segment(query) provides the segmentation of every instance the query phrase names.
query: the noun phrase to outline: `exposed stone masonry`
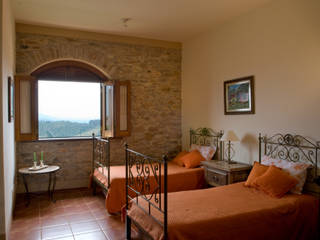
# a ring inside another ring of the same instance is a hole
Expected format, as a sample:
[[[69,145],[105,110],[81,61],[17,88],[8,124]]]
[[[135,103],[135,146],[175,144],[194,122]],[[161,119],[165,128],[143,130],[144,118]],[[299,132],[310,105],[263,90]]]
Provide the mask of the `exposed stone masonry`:
[[[159,158],[165,152],[175,153],[181,149],[181,49],[176,49],[105,42],[23,33],[17,33],[16,45],[16,74],[28,74],[41,65],[52,60],[63,59],[72,59],[85,61],[96,66],[104,71],[114,80],[131,80],[131,113],[132,135],[126,139],[115,139],[111,141],[111,160],[113,165],[124,164],[124,151],[122,145],[125,140],[135,149]],[[18,168],[32,165],[32,155],[34,151],[39,152],[44,150],[46,163],[59,165],[63,168],[58,175],[57,188],[87,187],[91,169],[92,151],[92,144],[90,140],[81,140],[77,141],[42,141],[17,143],[16,151]],[[37,178],[30,179],[31,191],[45,190],[47,186],[47,179],[43,176]],[[18,191],[23,190],[22,182],[19,178],[18,185]]]

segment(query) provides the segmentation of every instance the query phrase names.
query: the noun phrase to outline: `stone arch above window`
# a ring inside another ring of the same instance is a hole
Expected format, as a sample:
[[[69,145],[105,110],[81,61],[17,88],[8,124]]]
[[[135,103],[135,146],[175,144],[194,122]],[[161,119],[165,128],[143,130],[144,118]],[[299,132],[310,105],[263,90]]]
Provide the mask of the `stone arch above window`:
[[[71,81],[88,81],[88,80],[96,82],[104,82],[109,79],[106,73],[103,72],[94,66],[88,64],[81,61],[69,60],[57,60],[44,64],[32,71],[31,76],[32,76],[38,79],[47,80],[55,80],[62,81],[60,80]]]

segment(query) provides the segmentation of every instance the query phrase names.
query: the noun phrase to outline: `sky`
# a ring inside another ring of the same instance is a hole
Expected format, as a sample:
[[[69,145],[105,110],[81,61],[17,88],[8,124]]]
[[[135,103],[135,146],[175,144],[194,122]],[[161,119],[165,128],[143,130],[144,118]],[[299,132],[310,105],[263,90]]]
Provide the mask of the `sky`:
[[[44,115],[56,118],[55,119],[79,121],[79,122],[91,120],[96,119],[100,119],[100,83],[67,82],[59,81],[38,81],[38,96],[39,112],[39,116]]]

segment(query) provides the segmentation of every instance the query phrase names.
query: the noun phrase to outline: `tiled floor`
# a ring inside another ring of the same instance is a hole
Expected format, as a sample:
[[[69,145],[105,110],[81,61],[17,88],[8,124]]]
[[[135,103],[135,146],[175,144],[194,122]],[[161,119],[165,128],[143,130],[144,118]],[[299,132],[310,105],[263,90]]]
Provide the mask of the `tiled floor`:
[[[92,196],[91,191],[84,189],[76,190],[60,191],[55,194],[56,203],[49,202],[47,195],[40,195],[32,198],[30,204],[27,208],[22,195],[17,198],[13,221],[10,236],[10,240],[35,240],[48,239],[71,240],[116,240],[125,239],[125,230],[124,223],[121,222],[120,216],[109,215],[106,210],[104,204],[104,198],[102,195]],[[139,239],[138,234],[133,230],[134,239]]]

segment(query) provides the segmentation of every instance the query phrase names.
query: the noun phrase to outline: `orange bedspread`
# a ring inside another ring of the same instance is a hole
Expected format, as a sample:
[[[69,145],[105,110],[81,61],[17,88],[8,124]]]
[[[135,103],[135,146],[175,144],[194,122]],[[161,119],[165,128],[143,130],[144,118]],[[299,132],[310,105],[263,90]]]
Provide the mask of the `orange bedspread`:
[[[201,168],[188,169],[184,167],[181,167],[175,164],[170,162],[168,165],[168,192],[172,192],[190,190],[198,189],[203,187],[205,183],[204,174],[204,170]],[[125,166],[112,166],[110,169],[110,185],[106,199],[106,207],[109,213],[115,213],[120,212],[126,201],[125,182]],[[107,186],[107,181],[106,176],[99,171],[95,169],[94,177],[103,184]]]
[[[278,240],[316,239],[318,211],[318,199],[309,195],[300,195],[288,194],[280,199],[270,197],[263,193],[251,188],[244,187],[243,183],[239,183],[230,185],[208,189],[171,193],[168,194],[168,236],[170,240],[194,239],[211,240],[230,240],[234,239],[241,240]],[[163,239],[163,234],[162,227],[149,216],[144,213],[136,204],[132,204],[131,208],[128,212],[128,215],[142,226],[155,239]],[[156,214],[157,218],[162,221],[163,215]],[[145,201],[140,200],[139,205]],[[153,211],[154,214],[158,211]]]

